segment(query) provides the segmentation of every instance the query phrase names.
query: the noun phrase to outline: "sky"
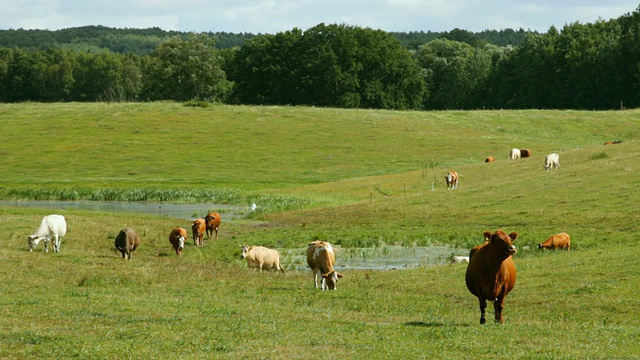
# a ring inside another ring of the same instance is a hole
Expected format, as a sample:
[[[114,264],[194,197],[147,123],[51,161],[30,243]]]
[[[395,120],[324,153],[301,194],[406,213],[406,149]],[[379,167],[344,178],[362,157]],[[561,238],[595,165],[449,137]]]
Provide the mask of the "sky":
[[[456,28],[477,33],[484,30],[521,29],[545,33],[553,25],[560,31],[564,25],[578,22],[584,24],[615,18],[636,11],[639,5],[638,1],[620,0],[0,0],[0,29],[37,29],[54,30],[91,25],[99,25],[116,28],[143,28],[158,27],[164,30],[174,30],[184,32],[219,32],[265,34],[274,34],[297,28],[304,31],[319,24],[342,24],[394,32],[428,31],[437,32],[449,31]]]

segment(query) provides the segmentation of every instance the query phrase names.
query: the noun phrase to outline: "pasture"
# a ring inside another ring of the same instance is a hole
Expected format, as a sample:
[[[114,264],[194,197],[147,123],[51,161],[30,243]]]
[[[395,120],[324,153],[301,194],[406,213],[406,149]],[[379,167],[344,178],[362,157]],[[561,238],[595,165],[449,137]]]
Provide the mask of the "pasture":
[[[244,206],[257,203],[257,211],[237,220],[221,222],[219,241],[205,240],[204,248],[196,248],[190,239],[179,259],[168,242],[169,230],[178,225],[190,230],[190,220],[140,214],[112,213],[70,209],[59,212],[67,218],[68,230],[59,254],[44,253],[42,244],[29,254],[26,240],[49,210],[0,206],[3,276],[0,292],[0,358],[228,358],[233,359],[372,358],[376,359],[467,358],[638,358],[640,267],[639,225],[640,111],[477,111],[413,112],[276,107],[214,106],[196,109],[172,103],[137,104],[0,104],[0,197],[4,200],[36,199],[159,200],[166,202],[214,202]],[[298,271],[284,258],[285,273],[252,271],[240,257],[240,243],[280,249],[299,248],[318,238],[345,248],[445,244],[467,249],[482,242],[483,230],[517,231],[515,263],[519,275],[514,290],[505,298],[504,323],[479,325],[478,300],[464,287],[465,264],[382,271],[346,269],[336,292],[314,290],[311,271]],[[143,241],[130,260],[123,260],[112,243],[119,229],[133,227]],[[572,251],[537,251],[536,245],[557,232],[570,233]],[[543,169],[545,154],[559,153],[560,169],[547,172]],[[462,174],[457,190],[446,190],[444,176],[449,170]],[[510,148],[531,148],[531,158],[507,160]],[[624,140],[621,144],[602,145],[611,140]],[[490,154],[496,162],[483,163]]]

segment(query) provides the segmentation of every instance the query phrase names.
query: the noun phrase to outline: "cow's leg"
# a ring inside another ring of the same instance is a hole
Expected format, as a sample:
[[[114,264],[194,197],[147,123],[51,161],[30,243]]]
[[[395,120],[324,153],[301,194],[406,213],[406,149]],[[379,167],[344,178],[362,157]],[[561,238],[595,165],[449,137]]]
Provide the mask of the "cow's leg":
[[[48,252],[48,241],[45,240],[44,242],[45,252],[49,253]]]
[[[480,324],[485,324],[486,322],[486,310],[487,304],[485,299],[483,298],[479,298],[479,304],[481,313]]]
[[[58,235],[59,234],[55,234],[53,241],[54,248],[54,252],[59,253],[60,251],[60,239]]]
[[[494,302],[495,320],[496,323],[502,323],[503,321],[502,312],[505,299],[505,296],[500,295]]]

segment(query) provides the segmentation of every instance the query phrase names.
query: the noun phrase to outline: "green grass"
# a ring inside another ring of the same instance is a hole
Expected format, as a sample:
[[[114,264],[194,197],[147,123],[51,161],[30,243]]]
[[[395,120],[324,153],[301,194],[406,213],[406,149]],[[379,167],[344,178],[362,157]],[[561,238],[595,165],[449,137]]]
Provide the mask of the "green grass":
[[[0,358],[226,358],[235,359],[370,358],[374,359],[467,358],[638,358],[640,266],[638,191],[640,112],[524,111],[405,112],[280,107],[186,106],[169,103],[143,104],[0,104],[0,156],[0,197],[9,200],[25,198],[138,199],[189,202],[212,201],[245,205],[256,202],[261,211],[243,220],[223,221],[219,240],[199,249],[189,244],[179,260],[166,239],[172,226],[190,227],[189,221],[156,216],[64,210],[70,228],[60,254],[44,254],[42,244],[29,254],[26,240],[47,210],[0,206],[3,283],[0,293]],[[337,292],[314,291],[310,272],[262,273],[248,270],[240,258],[240,243],[263,245],[281,249],[304,247],[309,240],[320,238],[345,247],[445,244],[468,248],[482,241],[482,230],[518,231],[517,285],[506,301],[505,324],[479,325],[478,301],[465,289],[465,265],[428,267],[398,271],[345,270]],[[127,263],[113,247],[114,236],[124,226],[135,228],[143,242]],[[537,252],[536,244],[563,230],[572,236],[572,252]],[[457,191],[446,191],[443,176],[451,169],[464,175]],[[542,167],[545,154],[559,152],[561,169],[546,173]],[[506,158],[511,147],[532,149],[533,157],[512,162]],[[496,163],[482,163],[488,154],[497,157]],[[605,141],[623,139],[621,144],[602,146]]]

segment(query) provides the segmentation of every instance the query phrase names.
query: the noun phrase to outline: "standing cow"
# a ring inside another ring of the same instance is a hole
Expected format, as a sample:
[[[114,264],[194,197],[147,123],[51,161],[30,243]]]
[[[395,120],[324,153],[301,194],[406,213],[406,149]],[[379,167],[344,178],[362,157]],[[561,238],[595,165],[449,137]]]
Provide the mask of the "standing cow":
[[[280,264],[280,253],[276,250],[260,246],[253,246],[241,245],[242,249],[242,258],[246,259],[249,268],[258,268],[262,273],[262,270],[269,270],[273,269],[277,270],[284,271]]]
[[[482,235],[490,240],[479,247],[470,258],[465,277],[466,285],[469,291],[478,298],[481,312],[480,325],[486,322],[485,312],[487,305],[487,301],[493,301],[495,313],[495,322],[503,322],[502,312],[506,295],[515,287],[516,277],[516,269],[511,256],[518,252],[513,243],[519,234],[513,232],[508,235],[501,229],[493,233],[486,231]]]
[[[511,150],[509,155],[510,159],[515,160],[520,159],[521,155],[521,153],[519,149],[515,148],[511,149]]]
[[[210,240],[212,236],[215,231],[215,240],[219,239],[218,238],[218,232],[221,221],[221,217],[219,213],[215,212],[209,212],[205,218],[206,226],[206,230],[207,236]]]
[[[194,244],[195,245],[201,247],[203,246],[203,239],[206,227],[206,220],[202,219],[195,219],[191,227]]]
[[[178,226],[172,230],[169,236],[169,241],[172,245],[177,255],[180,257],[186,241],[187,237],[187,230]]]
[[[319,288],[319,274],[321,278],[320,289],[336,290],[338,279],[343,277],[343,275],[334,270],[335,258],[335,253],[332,247],[328,242],[320,241],[313,241],[308,246],[306,254],[307,254],[307,263],[313,272],[314,280],[314,287]]]
[[[559,168],[559,156],[556,152],[551,154],[547,155],[545,159],[545,163],[544,167],[546,171],[553,170]]]
[[[139,246],[140,242],[140,238],[133,229],[127,228],[123,228],[116,237],[114,242],[115,246],[121,253],[123,258],[130,260],[131,258],[131,253]]]
[[[570,250],[570,236],[566,233],[560,233],[550,237],[544,242],[539,244],[538,247],[540,249],[561,249]]]
[[[458,173],[454,171],[448,173],[445,177],[447,188],[449,190],[453,190],[457,189],[458,182],[460,177]]]
[[[531,151],[528,149],[520,149],[521,157],[522,158],[526,158],[531,157]]]
[[[40,241],[44,241],[45,252],[48,252],[48,242],[53,240],[53,248],[54,252],[59,253],[60,249],[61,240],[66,234],[67,227],[65,219],[62,215],[52,214],[54,215],[48,215],[43,218],[39,227],[33,234],[28,237],[28,243],[29,251],[33,251]]]

